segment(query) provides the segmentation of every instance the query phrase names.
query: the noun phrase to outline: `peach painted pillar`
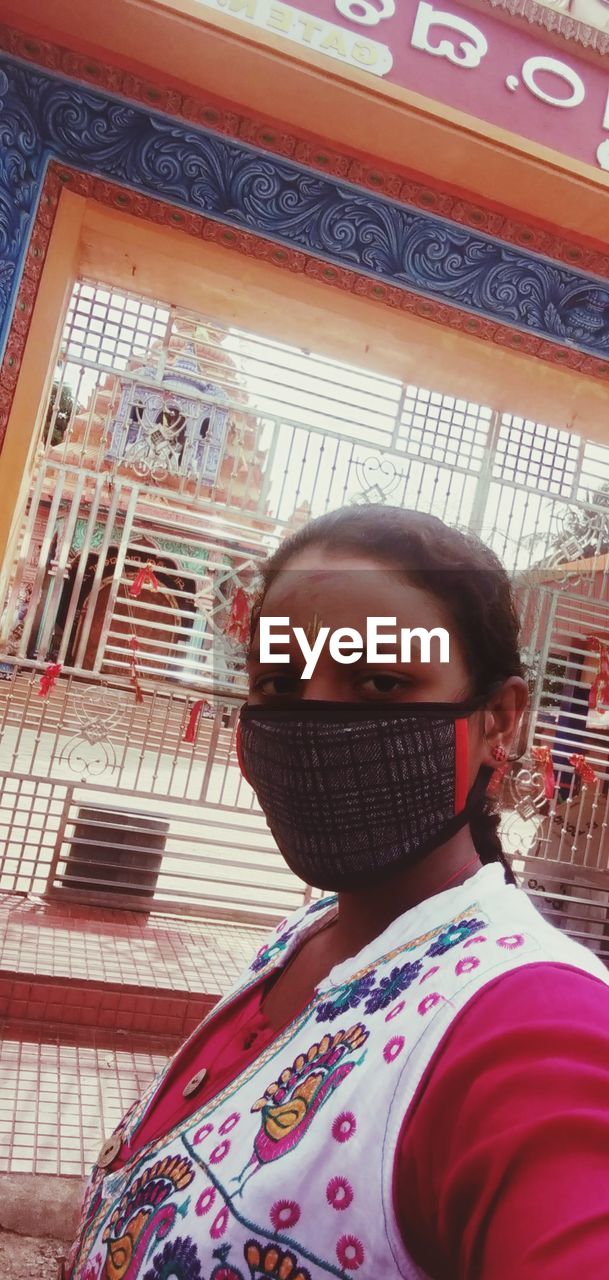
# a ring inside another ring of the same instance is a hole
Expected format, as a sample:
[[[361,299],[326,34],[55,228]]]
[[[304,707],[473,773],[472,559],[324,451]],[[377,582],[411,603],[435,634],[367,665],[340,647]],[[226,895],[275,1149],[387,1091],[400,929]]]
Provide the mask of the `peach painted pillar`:
[[[61,195],[23,357],[3,448],[0,454],[0,557],[2,561],[0,572],[0,597],[5,583],[5,576],[11,563],[18,534],[23,501],[30,485],[43,408],[46,404],[53,376],[56,353],[66,308],[74,283],[79,257],[79,246],[86,199],[66,190]]]

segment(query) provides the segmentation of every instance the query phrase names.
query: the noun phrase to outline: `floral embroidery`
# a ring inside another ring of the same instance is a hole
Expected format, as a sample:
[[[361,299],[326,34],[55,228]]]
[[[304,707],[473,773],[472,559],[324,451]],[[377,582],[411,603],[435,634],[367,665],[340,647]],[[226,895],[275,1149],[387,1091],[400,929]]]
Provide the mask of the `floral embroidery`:
[[[320,899],[311,904],[308,908],[306,914],[309,915],[329,906],[337,900],[337,895],[335,894]]]
[[[213,1125],[209,1124],[203,1124],[196,1132],[192,1144],[197,1145],[213,1132]]]
[[[348,1179],[344,1177],[336,1176],[330,1180],[326,1189],[326,1197],[329,1205],[337,1211],[342,1211],[349,1207],[353,1200],[353,1189]]]
[[[333,1020],[350,1010],[357,1008],[361,1003],[368,996],[375,985],[375,971],[371,972],[340,987],[333,998],[322,1002],[316,1010],[316,1017],[317,1021]]]
[[[457,965],[455,967],[455,974],[458,976],[473,971],[479,966],[480,962],[479,958],[475,956],[468,956],[470,957],[465,957],[458,961]]]
[[[418,1010],[419,1014],[424,1015],[442,1001],[443,997],[437,992],[428,994],[418,1005]]]
[[[427,955],[431,957],[441,955],[454,946],[462,942],[472,934],[484,927],[484,921],[473,919],[461,921],[450,925],[439,934],[435,942],[428,948]]]
[[[421,984],[439,971],[439,966],[433,966],[424,973],[419,980],[419,986]]]
[[[357,1064],[354,1060],[344,1060],[364,1045],[370,1033],[359,1022],[347,1030],[324,1036],[319,1043],[313,1044],[306,1054],[298,1055],[291,1067],[286,1068],[275,1081],[268,1086],[263,1096],[254,1103],[251,1112],[261,1111],[261,1125],[254,1141],[254,1152],[241,1176],[252,1166],[252,1173],[261,1165],[278,1159],[298,1145],[308,1130],[320,1108]]]
[[[289,1251],[284,1251],[273,1245],[264,1246],[255,1241],[251,1240],[246,1243],[244,1252],[246,1261],[250,1270],[251,1280],[312,1280],[310,1272],[299,1264],[294,1254]]]
[[[275,1202],[272,1207],[270,1213],[271,1222],[275,1230],[278,1231],[292,1227],[299,1221],[301,1214],[300,1208],[295,1201],[283,1199]]]
[[[419,959],[393,968],[388,976],[381,978],[380,983],[367,999],[365,1006],[365,1012],[369,1014],[386,1008],[406,990],[414,981],[421,971],[422,963]]]
[[[157,1253],[153,1259],[152,1267],[145,1273],[144,1280],[203,1280],[201,1265],[196,1246],[192,1239],[178,1237],[171,1241],[166,1243],[160,1253]]]
[[[351,1111],[344,1111],[334,1121],[332,1127],[332,1134],[336,1141],[342,1143],[346,1142],[352,1137],[356,1130],[357,1126],[356,1118]]]
[[[278,957],[286,948],[289,940],[298,928],[298,922],[280,934],[281,935],[273,940],[266,943],[260,948],[254,960],[250,966],[250,970],[257,973]]]
[[[210,1210],[215,1202],[216,1194],[215,1188],[210,1186],[205,1189],[198,1198],[196,1205],[196,1213],[200,1216],[207,1214]]]
[[[229,1151],[231,1145],[229,1140],[225,1140],[213,1150],[209,1158],[211,1163],[216,1164],[221,1162],[225,1158]]]
[[[405,1006],[406,1001],[401,1000],[390,1010],[388,1012],[385,1017],[385,1021],[387,1022],[391,1021],[401,1013]],[[419,980],[422,981],[423,979]]]
[[[229,1212],[226,1204],[219,1212],[214,1220],[210,1229],[210,1235],[215,1239],[221,1238],[225,1231],[229,1220]]]
[[[392,1038],[384,1047],[383,1051],[383,1055],[387,1063],[394,1061],[402,1051],[405,1043],[403,1035]]]
[[[520,934],[516,934],[514,935],[508,936],[497,939],[497,945],[505,949],[515,949],[524,944],[524,935]]]
[[[486,935],[478,934],[473,937],[467,939],[464,944],[464,948],[470,947],[474,945],[481,944],[485,943],[487,940]]]
[[[222,1136],[224,1136],[230,1132],[238,1123],[240,1119],[240,1114],[234,1111],[219,1127],[218,1133]]]
[[[336,1251],[338,1259],[342,1266],[349,1270],[357,1270],[362,1264],[364,1260],[364,1248],[360,1240],[356,1237],[352,1235],[344,1235],[338,1242]]]

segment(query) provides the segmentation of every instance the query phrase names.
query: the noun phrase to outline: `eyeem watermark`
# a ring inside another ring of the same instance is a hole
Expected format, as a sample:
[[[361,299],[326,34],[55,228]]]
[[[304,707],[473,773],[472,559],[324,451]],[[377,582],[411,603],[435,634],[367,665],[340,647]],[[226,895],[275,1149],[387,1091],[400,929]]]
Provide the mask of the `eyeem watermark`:
[[[419,649],[418,659],[424,663],[432,662],[431,649],[432,640],[439,640],[441,664],[450,661],[450,638],[446,628],[397,628],[397,617],[369,616],[366,620],[366,638],[356,629],[349,627],[336,628],[333,632],[329,626],[321,626],[311,643],[303,627],[290,628],[289,616],[261,616],[259,621],[260,663],[290,663],[290,654],[285,650],[290,644],[290,630],[306,662],[300,678],[307,681],[313,674],[324,647],[328,641],[330,656],[337,662],[345,665],[355,663],[364,655],[368,663],[396,663],[399,653],[401,662],[410,662],[412,658],[412,641],[417,640]]]

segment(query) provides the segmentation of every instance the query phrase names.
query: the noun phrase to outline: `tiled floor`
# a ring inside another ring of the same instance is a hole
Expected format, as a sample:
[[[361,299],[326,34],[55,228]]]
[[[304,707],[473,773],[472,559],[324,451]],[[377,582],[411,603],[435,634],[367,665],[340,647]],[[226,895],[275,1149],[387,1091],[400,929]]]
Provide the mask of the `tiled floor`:
[[[266,931],[256,928],[152,915],[146,918],[133,912],[50,903],[14,895],[2,895],[0,899],[0,969],[53,976],[60,976],[218,994],[232,984],[256,952]]]
[[[159,1070],[175,1047],[173,1043],[160,1041],[147,1047],[112,1043],[84,1045],[66,1043],[58,1037],[35,1036],[9,1024],[3,1032],[0,1048],[0,1172],[75,1175],[84,1176],[93,1162],[103,1140]]]
[[[0,1127],[0,1172],[86,1175],[106,1135],[209,1008],[231,986],[259,948],[266,930],[106,909],[52,903],[5,894],[0,897]]]

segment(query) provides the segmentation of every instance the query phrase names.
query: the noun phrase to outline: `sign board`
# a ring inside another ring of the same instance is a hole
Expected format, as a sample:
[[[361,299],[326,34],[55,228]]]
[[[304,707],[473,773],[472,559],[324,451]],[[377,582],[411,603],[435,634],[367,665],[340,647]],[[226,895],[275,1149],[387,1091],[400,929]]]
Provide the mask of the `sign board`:
[[[299,47],[303,54],[312,51],[340,64],[354,67],[390,84],[409,89],[590,165],[609,171],[609,70],[546,45],[538,35],[494,16],[468,10],[456,0],[433,3],[428,0],[307,0],[307,11],[276,0],[197,0],[197,5],[237,19]]]

